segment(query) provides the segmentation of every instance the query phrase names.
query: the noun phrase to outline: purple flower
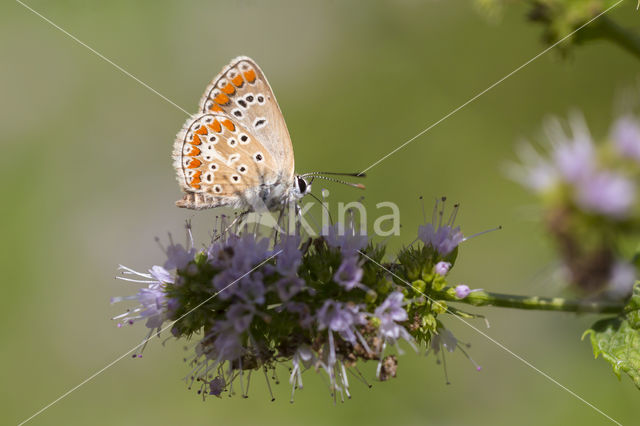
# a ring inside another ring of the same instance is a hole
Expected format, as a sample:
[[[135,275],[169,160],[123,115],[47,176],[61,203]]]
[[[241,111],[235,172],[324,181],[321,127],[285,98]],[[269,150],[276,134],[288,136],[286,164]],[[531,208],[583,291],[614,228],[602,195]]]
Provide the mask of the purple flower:
[[[212,333],[205,337],[198,345],[196,350],[207,356],[207,358],[216,362],[232,361],[238,358],[243,354],[244,350],[241,340],[241,333],[236,332],[234,323],[227,321],[220,321],[214,325]],[[213,342],[211,343],[212,338]]]
[[[579,115],[573,115],[569,121],[571,134],[567,134],[559,121],[554,119],[547,124],[546,129],[552,148],[550,160],[544,160],[531,148],[523,162],[530,164],[522,167],[526,172],[513,173],[517,180],[539,192],[547,191],[558,183],[565,183],[569,188],[574,202],[583,210],[617,219],[626,217],[634,205],[636,188],[634,182],[621,174],[603,169],[598,163],[596,149],[583,117]],[[611,132],[618,151],[640,162],[640,125],[628,116],[618,120]]]
[[[275,284],[276,290],[279,297],[281,301],[285,302],[289,300],[305,288],[305,281],[295,275],[290,276],[286,276],[278,280]]]
[[[614,264],[610,275],[607,292],[612,298],[624,298],[629,295],[636,279],[636,268],[631,264],[623,261],[619,261]]]
[[[583,209],[615,218],[622,218],[628,215],[630,210],[634,203],[636,189],[634,183],[621,175],[611,172],[599,172],[587,177],[577,184],[576,193],[576,202]]]
[[[374,310],[374,315],[380,322],[379,332],[385,342],[392,344],[396,343],[398,339],[402,338],[414,346],[412,337],[405,328],[396,322],[406,321],[408,317],[407,313],[403,307],[404,295],[400,292],[393,292]]]
[[[142,320],[146,320],[146,327],[159,330],[164,321],[168,319],[167,299],[164,290],[165,284],[155,277],[159,277],[167,280],[167,282],[172,282],[173,278],[162,268],[157,266],[152,268],[149,274],[137,272],[129,268],[122,266],[121,267],[126,275],[136,275],[145,279],[141,280],[122,277],[117,277],[123,280],[141,283],[148,283],[147,287],[141,288],[136,295],[132,296],[118,297],[111,298],[111,303],[117,303],[126,300],[138,300],[139,306],[113,318],[119,320],[119,328],[123,323],[132,324],[137,321]]]
[[[329,247],[340,248],[344,256],[345,255],[352,255],[356,252],[366,247],[368,243],[368,238],[366,234],[361,234],[349,223],[346,227],[342,223],[323,228],[322,234]]]
[[[365,287],[359,283],[363,275],[363,271],[359,265],[358,258],[355,256],[349,256],[344,258],[340,266],[334,275],[334,281],[349,291],[356,287]]]
[[[265,238],[258,238],[251,234],[245,234],[241,236],[231,235],[226,241],[213,243],[207,251],[211,265],[220,271],[213,279],[213,284],[216,290],[221,291],[219,297],[224,300],[236,296],[249,303],[263,304],[265,300],[265,294],[266,290],[264,285],[262,271],[258,270],[247,275],[254,267],[273,254],[269,249],[269,240]]]
[[[440,255],[445,256],[452,252],[464,239],[464,237],[460,230],[460,227],[453,228],[452,226],[446,225],[436,228],[430,223],[425,225],[420,226],[418,232],[419,239],[422,240],[425,245],[433,247]]]
[[[354,328],[358,325],[364,325],[367,321],[364,313],[360,311],[361,307],[358,305],[330,300],[326,300],[320,309],[316,312],[316,318],[319,330],[328,329],[337,333],[346,341],[355,345],[357,330]]]
[[[255,308],[253,305],[242,303],[233,303],[228,309],[226,313],[227,321],[231,323],[235,332],[240,333],[244,332],[249,326],[256,312]]]
[[[482,289],[470,289],[468,285],[460,284],[462,285],[457,285],[455,288],[455,293],[458,298],[462,299],[466,298],[469,294],[473,292],[482,291]]]
[[[172,244],[167,247],[166,253],[168,258],[164,265],[164,269],[168,270],[177,269],[182,269],[186,267],[189,262],[193,260],[196,253],[196,249],[192,248],[188,250],[180,244]]]
[[[225,390],[226,384],[224,378],[223,378],[219,376],[213,380],[208,383],[209,387],[209,394],[212,395],[219,397],[221,393]]]
[[[444,276],[448,273],[451,267],[451,263],[443,261],[439,261],[435,266],[434,269],[435,273]]]
[[[430,346],[431,350],[437,355],[442,348],[446,349],[448,352],[452,352],[457,348],[458,342],[454,335],[447,329],[438,328],[438,334],[436,334],[431,337]]]
[[[567,135],[560,121],[554,118],[548,121],[545,126],[547,136],[551,143],[551,159],[545,158],[530,145],[525,143],[520,144],[517,152],[523,165],[514,165],[507,171],[515,180],[539,193],[546,192],[562,181],[572,184],[578,182],[592,173],[595,168],[596,162],[595,149],[589,132],[583,118],[579,115],[573,115],[569,122],[572,131],[572,135]]]
[[[302,253],[299,249],[301,239],[299,236],[283,235],[281,241],[274,247],[274,252],[278,252],[281,250],[276,259],[276,270],[282,275],[287,276],[296,275],[299,267],[302,262]]]
[[[303,344],[297,348],[293,356],[292,361],[293,368],[291,370],[289,381],[292,387],[291,402],[293,402],[293,396],[296,389],[297,388],[303,389],[302,374],[303,369],[307,369],[315,363],[316,358],[312,350],[309,346]]]
[[[629,114],[618,119],[614,125],[611,134],[611,136],[617,149],[622,155],[630,157],[635,161],[640,162],[640,124]]]
[[[507,172],[510,177],[524,186],[538,193],[545,192],[554,186],[559,180],[559,174],[554,164],[544,157],[528,143],[522,141],[517,147],[517,154],[522,164],[512,164],[508,165]]]
[[[589,175],[594,170],[596,162],[595,150],[591,136],[583,117],[578,114],[573,114],[569,121],[571,132],[570,136],[565,133],[559,120],[555,119],[548,122],[546,128],[548,136],[552,143],[553,148],[552,157],[554,163],[563,178],[567,181],[573,183],[578,181]]]
[[[150,275],[159,282],[166,283],[174,283],[174,278],[165,268],[156,265],[152,267],[149,271]]]

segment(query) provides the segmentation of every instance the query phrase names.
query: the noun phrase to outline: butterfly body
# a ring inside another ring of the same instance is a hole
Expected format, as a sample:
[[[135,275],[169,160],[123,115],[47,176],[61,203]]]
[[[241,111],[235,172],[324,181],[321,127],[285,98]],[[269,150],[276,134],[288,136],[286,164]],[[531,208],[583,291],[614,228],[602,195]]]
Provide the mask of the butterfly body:
[[[186,195],[175,204],[183,208],[202,209],[224,206],[254,210],[262,209],[273,210],[282,205],[299,199],[310,190],[310,185],[301,177],[295,175],[293,149],[287,127],[274,95],[263,73],[254,61],[247,57],[238,57],[222,70],[207,88],[200,103],[199,112],[188,119],[176,138],[174,145],[173,156],[178,181]]]

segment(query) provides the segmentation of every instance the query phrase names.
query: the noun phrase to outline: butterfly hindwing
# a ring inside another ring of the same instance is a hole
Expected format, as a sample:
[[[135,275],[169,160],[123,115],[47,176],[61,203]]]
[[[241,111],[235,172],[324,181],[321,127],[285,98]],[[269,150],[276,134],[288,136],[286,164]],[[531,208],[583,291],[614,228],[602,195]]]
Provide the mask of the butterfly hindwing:
[[[247,204],[247,199],[256,195],[262,185],[272,185],[278,178],[277,167],[271,154],[251,131],[241,124],[223,114],[206,113],[196,115],[188,119],[175,141],[173,154],[174,164],[181,187],[187,194],[183,199],[177,202],[177,206],[197,209],[221,206],[235,206]]]
[[[255,62],[247,57],[238,57],[222,70],[207,88],[200,103],[200,113],[224,113],[240,124],[251,131],[262,144],[272,155],[286,179],[292,179],[294,172],[294,158],[291,140],[281,111],[269,84],[264,74]]]

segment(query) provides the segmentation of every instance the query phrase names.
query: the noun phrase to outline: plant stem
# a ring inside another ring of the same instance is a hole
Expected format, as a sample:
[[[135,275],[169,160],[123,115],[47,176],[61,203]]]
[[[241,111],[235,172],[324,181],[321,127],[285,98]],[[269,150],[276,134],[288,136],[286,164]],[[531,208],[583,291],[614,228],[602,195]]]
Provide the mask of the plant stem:
[[[634,32],[618,24],[612,19],[606,16],[601,16],[597,22],[597,27],[590,29],[592,32],[592,38],[602,38],[614,42],[627,51],[640,59],[640,36]]]
[[[465,298],[461,299],[456,296],[454,288],[447,288],[438,292],[432,292],[429,296],[437,300],[451,301],[469,304],[475,306],[492,306],[531,310],[558,311],[568,312],[612,314],[621,313],[625,305],[624,302],[598,301],[591,301],[576,299],[567,299],[556,297],[552,298],[535,296],[524,296],[495,293],[483,291],[475,291],[471,293]]]

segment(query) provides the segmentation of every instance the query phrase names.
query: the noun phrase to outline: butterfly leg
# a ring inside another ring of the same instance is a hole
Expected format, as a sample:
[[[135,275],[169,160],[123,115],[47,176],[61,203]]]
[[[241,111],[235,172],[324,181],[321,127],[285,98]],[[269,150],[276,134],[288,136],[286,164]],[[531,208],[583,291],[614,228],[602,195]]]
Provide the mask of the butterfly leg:
[[[241,213],[233,219],[231,223],[227,226],[216,236],[212,239],[212,243],[220,239],[225,235],[235,226],[243,220],[250,212],[249,210],[248,210]]]
[[[273,241],[276,242],[278,238],[279,234],[279,230],[281,229],[281,226],[286,208],[283,203],[283,205],[282,209],[281,209],[275,226],[273,232],[274,232],[273,237]]]

